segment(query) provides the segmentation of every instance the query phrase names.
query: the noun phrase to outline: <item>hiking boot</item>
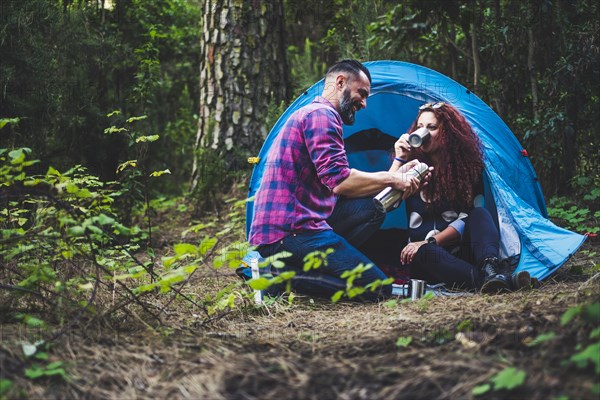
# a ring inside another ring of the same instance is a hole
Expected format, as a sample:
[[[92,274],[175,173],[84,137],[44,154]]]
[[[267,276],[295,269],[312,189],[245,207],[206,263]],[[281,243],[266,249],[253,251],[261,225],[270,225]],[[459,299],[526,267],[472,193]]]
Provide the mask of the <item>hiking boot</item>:
[[[511,290],[516,291],[524,289],[526,290],[532,288],[532,280],[528,271],[520,271],[515,273],[511,277]]]
[[[484,277],[484,282],[481,288],[481,293],[493,294],[510,290],[511,280],[509,275],[499,273],[499,260],[495,257],[490,257],[483,260],[481,264],[481,271]]]

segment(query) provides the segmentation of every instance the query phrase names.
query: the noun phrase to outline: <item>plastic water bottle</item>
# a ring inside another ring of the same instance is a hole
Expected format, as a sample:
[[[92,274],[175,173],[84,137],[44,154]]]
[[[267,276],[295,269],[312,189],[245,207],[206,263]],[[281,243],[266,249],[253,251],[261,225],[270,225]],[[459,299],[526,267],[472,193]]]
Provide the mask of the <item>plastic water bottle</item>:
[[[403,194],[403,191],[394,189],[391,187],[387,187],[378,194],[373,199],[376,206],[382,211],[388,211],[392,209],[397,207],[401,198]],[[408,178],[416,177],[421,181],[429,169],[428,165],[421,162],[409,170],[406,174]]]
[[[250,261],[251,272],[252,274],[252,279],[257,279],[260,277],[259,266],[259,261],[257,257],[253,257]],[[254,293],[254,298],[255,302],[257,305],[261,305],[263,303],[262,292],[261,290],[255,290]]]

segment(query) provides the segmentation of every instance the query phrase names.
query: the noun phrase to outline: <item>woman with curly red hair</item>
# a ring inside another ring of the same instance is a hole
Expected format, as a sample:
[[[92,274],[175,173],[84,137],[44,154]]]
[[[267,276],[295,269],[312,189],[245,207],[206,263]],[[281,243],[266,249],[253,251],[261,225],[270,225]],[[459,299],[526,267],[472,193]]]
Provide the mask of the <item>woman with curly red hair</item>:
[[[484,167],[482,144],[465,118],[456,108],[446,103],[426,103],[420,107],[417,118],[411,127],[410,132],[423,127],[428,128],[429,134],[419,148],[410,146],[407,134],[402,135],[394,146],[396,155],[393,166],[398,168],[406,162],[415,159],[434,167],[429,183],[418,192],[406,200],[407,215],[409,224],[409,243],[401,250],[400,262],[410,268],[411,277],[425,280],[429,283],[444,283],[449,286],[473,289],[480,288],[482,292],[492,293],[514,289],[529,285],[529,273],[520,274],[511,280],[510,274],[500,273],[499,250],[499,233],[489,211],[483,207],[483,188],[482,175]]]

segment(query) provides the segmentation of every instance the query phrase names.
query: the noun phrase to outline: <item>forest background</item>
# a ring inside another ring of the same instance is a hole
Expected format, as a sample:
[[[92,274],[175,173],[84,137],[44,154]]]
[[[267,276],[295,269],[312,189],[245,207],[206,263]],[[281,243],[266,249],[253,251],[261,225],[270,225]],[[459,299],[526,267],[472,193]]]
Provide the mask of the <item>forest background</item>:
[[[443,73],[470,89],[501,116],[528,152],[549,205],[549,215],[569,229],[593,235],[598,232],[600,197],[600,128],[597,122],[600,106],[600,18],[598,2],[587,0],[356,1],[352,0],[261,1],[127,0],[0,0],[0,226],[2,233],[0,289],[3,324],[18,323],[33,329],[19,357],[8,346],[0,348],[3,365],[0,393],[15,394],[15,383],[27,372],[32,379],[66,374],[61,361],[47,362],[52,342],[75,326],[108,321],[113,327],[142,313],[145,325],[164,326],[168,308],[181,301],[199,313],[203,326],[253,303],[239,283],[224,282],[197,271],[206,265],[235,267],[245,252],[243,206],[252,166],[245,160],[257,154],[269,129],[294,98],[324,76],[327,66],[344,57],[365,61],[391,59],[419,64]],[[206,283],[202,290],[188,291],[183,287],[194,280]]]

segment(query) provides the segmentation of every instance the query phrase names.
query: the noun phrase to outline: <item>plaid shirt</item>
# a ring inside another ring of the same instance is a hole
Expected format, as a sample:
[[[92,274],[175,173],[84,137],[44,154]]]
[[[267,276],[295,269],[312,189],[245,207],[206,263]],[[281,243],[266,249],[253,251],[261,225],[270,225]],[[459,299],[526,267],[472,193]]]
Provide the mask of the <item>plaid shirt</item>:
[[[261,183],[255,195],[253,219],[250,230],[249,241],[251,245],[271,244],[295,232],[320,231],[331,229],[325,220],[331,215],[337,199],[331,190],[349,176],[350,172],[342,134],[342,121],[338,112],[325,98],[318,96],[312,103],[296,111],[288,120],[269,150]]]

